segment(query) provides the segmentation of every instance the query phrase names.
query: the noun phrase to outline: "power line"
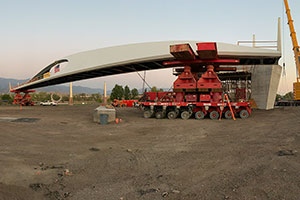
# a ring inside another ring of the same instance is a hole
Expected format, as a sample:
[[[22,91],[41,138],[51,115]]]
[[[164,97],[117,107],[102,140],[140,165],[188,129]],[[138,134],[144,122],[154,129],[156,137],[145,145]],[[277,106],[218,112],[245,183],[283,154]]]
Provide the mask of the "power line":
[[[142,77],[139,73],[140,72],[136,72],[143,81],[143,85],[145,83],[149,88],[151,91],[151,86],[146,82],[145,78]],[[143,93],[145,92],[143,91],[142,91]],[[144,88],[143,87],[143,89],[144,89]]]

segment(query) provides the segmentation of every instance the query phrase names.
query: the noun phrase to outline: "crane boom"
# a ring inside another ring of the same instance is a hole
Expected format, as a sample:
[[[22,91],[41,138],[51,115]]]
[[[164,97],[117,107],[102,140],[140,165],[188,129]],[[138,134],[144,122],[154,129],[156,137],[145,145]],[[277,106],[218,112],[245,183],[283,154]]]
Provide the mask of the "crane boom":
[[[296,33],[293,22],[290,9],[289,7],[288,0],[284,0],[285,5],[286,9],[286,12],[288,20],[288,24],[290,29],[292,42],[293,44],[293,48],[295,59],[296,66],[297,70],[297,82],[294,83],[294,99],[296,100],[300,100],[300,81],[299,83],[300,75],[300,50],[297,38]]]

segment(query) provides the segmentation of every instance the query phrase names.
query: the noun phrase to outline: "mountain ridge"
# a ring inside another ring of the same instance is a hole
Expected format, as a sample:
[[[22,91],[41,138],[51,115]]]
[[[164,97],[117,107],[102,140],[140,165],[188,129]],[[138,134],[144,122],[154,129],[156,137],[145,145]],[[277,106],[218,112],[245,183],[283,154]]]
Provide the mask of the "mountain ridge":
[[[10,82],[12,86],[19,84],[17,83],[22,83],[28,80],[28,79],[23,80],[21,79],[4,78],[0,77],[0,93],[8,93],[9,91],[9,84]],[[98,93],[103,94],[104,92],[104,90],[100,88],[93,88],[81,86],[74,86],[73,84],[73,93],[75,94],[84,93],[91,94]],[[36,91],[41,92],[41,91],[46,92],[52,92],[69,93],[69,87],[65,85],[56,85],[52,86],[44,87],[41,88],[37,88]],[[108,94],[110,94],[110,91],[108,91]]]
[[[10,82],[12,86],[18,85],[18,83],[23,83],[30,79],[21,80],[23,79],[4,78],[0,77],[0,93],[8,93],[9,91],[9,84]],[[44,87],[35,89],[38,92],[56,92],[68,94],[69,92],[69,86],[64,85],[66,84],[60,84],[62,85],[57,85]],[[82,86],[77,86],[73,84],[73,93],[76,94],[84,93],[89,94],[96,94],[94,93],[104,94],[104,89],[100,88],[93,88]],[[140,94],[143,93],[141,88],[137,90]],[[111,90],[107,90],[107,94],[109,95],[111,94]],[[165,91],[167,91],[170,89],[168,88],[161,88]],[[147,89],[148,91],[150,90],[148,89]],[[132,89],[134,88],[129,88]]]

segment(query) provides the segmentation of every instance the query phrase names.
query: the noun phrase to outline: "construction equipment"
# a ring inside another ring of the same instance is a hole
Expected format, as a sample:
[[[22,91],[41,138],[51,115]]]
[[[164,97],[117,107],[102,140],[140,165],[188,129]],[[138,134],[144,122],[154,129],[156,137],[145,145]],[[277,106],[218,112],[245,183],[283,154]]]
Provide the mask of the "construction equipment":
[[[291,13],[288,2],[288,0],[284,0],[288,22],[291,34],[290,33],[292,39],[294,55],[295,59],[297,74],[297,81],[293,83],[294,100],[299,101],[300,101],[300,63],[300,51],[294,26],[292,18]]]
[[[115,107],[134,107],[135,105],[138,101],[139,100],[122,100],[114,99],[113,103],[111,104]]]
[[[135,104],[139,101],[137,100],[122,100],[120,101],[123,106],[121,107],[135,107]]]
[[[114,99],[112,103],[113,106],[116,107],[125,107],[126,105],[127,104],[123,103],[123,101],[116,99]]]
[[[229,99],[225,102],[224,94],[221,81],[215,71],[220,71],[224,70],[219,65],[232,65],[239,64],[239,60],[235,59],[218,59],[217,43],[197,43],[197,57],[189,44],[170,45],[170,53],[175,57],[175,61],[164,62],[164,65],[173,66],[185,66],[180,70],[176,70],[178,77],[173,84],[173,91],[169,92],[147,92],[139,101],[140,105],[144,108],[144,117],[149,118],[154,116],[158,119],[164,118],[166,116],[170,119],[175,119],[180,115],[182,119],[188,120],[194,113],[195,119],[203,119],[207,114],[212,119],[216,120],[222,117],[222,113],[224,112],[226,118],[234,118],[234,115],[238,115],[242,118],[247,118],[251,113],[250,103],[244,100],[230,103]],[[233,66],[230,70],[236,70]],[[229,112],[233,113],[230,116]]]
[[[31,96],[28,94],[36,91],[34,90],[26,90],[22,91],[18,90],[10,90],[10,92],[12,92],[16,93],[15,95],[13,104],[16,104],[24,106],[33,106],[34,104],[34,102],[32,100]],[[21,93],[25,93],[24,94],[22,97]]]

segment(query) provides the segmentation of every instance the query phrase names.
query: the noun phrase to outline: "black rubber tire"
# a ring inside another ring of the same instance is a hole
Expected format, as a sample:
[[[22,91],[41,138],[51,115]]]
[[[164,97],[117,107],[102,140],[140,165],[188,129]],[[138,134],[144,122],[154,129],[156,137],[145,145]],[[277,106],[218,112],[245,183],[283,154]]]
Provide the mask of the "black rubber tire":
[[[152,113],[150,110],[145,110],[144,113],[144,118],[151,118],[153,114]]]
[[[200,111],[199,111],[195,113],[195,118],[198,120],[204,119],[205,115],[204,112]]]
[[[185,120],[188,120],[190,117],[190,113],[187,111],[183,111],[181,114],[181,118]]]
[[[249,114],[247,110],[241,110],[239,113],[240,118],[245,119],[249,117]]]
[[[175,119],[177,118],[177,115],[175,111],[172,111],[168,112],[168,116],[167,114],[168,119],[172,119],[170,120]]]
[[[219,113],[217,111],[214,111],[210,112],[210,118],[213,120],[218,120],[219,118]]]
[[[225,115],[225,118],[228,119],[232,119],[233,118],[232,114],[230,110],[227,110],[224,115]]]
[[[156,119],[160,119],[164,118],[164,115],[162,111],[159,111],[155,113],[155,115]]]

